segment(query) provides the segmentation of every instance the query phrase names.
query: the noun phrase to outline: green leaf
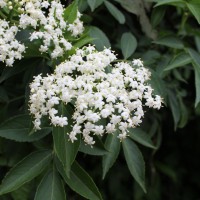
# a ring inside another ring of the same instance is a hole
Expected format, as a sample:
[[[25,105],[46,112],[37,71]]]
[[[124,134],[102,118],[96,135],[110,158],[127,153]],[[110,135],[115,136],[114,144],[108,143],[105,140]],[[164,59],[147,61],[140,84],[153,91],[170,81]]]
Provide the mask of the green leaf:
[[[106,139],[105,146],[108,151],[109,151],[105,156],[104,154],[102,162],[103,174],[103,179],[104,179],[106,174],[111,167],[112,167],[116,160],[119,154],[120,150],[120,146],[121,146],[119,138],[116,137],[119,135],[119,130],[118,130],[113,134],[109,134]]]
[[[158,7],[154,8],[151,16],[151,23],[154,28],[161,22],[165,14],[166,8],[165,6],[160,6],[162,7]]]
[[[43,151],[39,151],[32,153],[26,157],[10,170],[3,180],[1,185],[0,186],[0,195],[5,194],[9,192],[13,191],[19,188],[25,183],[29,181],[30,181],[41,173],[49,164],[52,158],[52,152],[49,150],[41,150]]]
[[[69,140],[69,135],[68,137],[67,133],[71,132],[71,127],[72,123],[71,119],[73,112],[73,110],[69,104],[67,107],[65,105],[61,104],[59,108],[59,114],[63,116],[67,116],[69,125],[62,127],[53,127],[53,136],[55,152],[63,165],[66,172],[69,177],[69,175],[70,169],[73,162],[74,161],[78,151],[80,143],[80,141],[79,139],[73,143],[70,141]]]
[[[154,149],[156,148],[153,143],[149,135],[142,130],[143,129],[137,128],[129,128],[129,130],[128,134],[130,138],[139,143],[147,147],[153,148]]]
[[[8,67],[4,68],[2,73],[1,74],[0,79],[0,83],[1,83],[9,78],[26,70],[27,69],[31,70],[30,69],[35,67],[35,66],[39,65],[40,61],[41,63],[41,58],[36,58],[32,59],[25,59],[21,61],[15,63],[14,67]]]
[[[173,76],[174,74],[175,79],[178,79],[176,80],[186,83],[188,82],[183,78],[182,74],[179,70],[175,69],[172,71]]]
[[[180,119],[181,115],[180,114],[180,106],[178,101],[177,96],[173,91],[169,90],[168,91],[168,95],[169,105],[171,109],[174,121],[174,128],[176,131],[176,128]]]
[[[180,110],[181,115],[180,120],[178,126],[180,128],[182,128],[187,124],[188,120],[189,113],[188,112],[187,107],[184,103],[181,97],[179,97],[180,108],[181,112]]]
[[[0,137],[6,138],[7,139],[14,140],[18,142],[32,142],[40,139],[44,137],[50,133],[52,129],[51,127],[47,127],[43,128],[42,129],[37,131],[32,134],[30,134],[31,121],[31,117],[29,115],[25,114],[23,115],[19,115],[11,118],[6,121],[2,124],[0,126]]]
[[[105,0],[104,1],[104,3],[106,7],[110,13],[120,24],[124,24],[125,22],[125,17],[123,13],[115,6],[111,3]]]
[[[102,200],[101,194],[100,193],[97,187],[92,179],[82,167],[75,161],[72,166],[70,173],[70,177],[69,179],[66,173],[62,166],[58,161],[56,162],[58,170],[70,188],[85,198],[91,200]]]
[[[94,39],[89,36],[87,36],[85,37],[80,39],[74,44],[73,45],[74,47],[79,48],[80,48],[89,43],[93,41]]]
[[[81,144],[79,148],[79,151],[84,153],[87,154],[97,156],[101,156],[107,154],[108,152],[105,148],[102,142],[98,137],[94,137],[95,143],[92,147],[88,145],[87,146],[83,140],[81,140]]]
[[[200,51],[200,36],[196,36],[194,37],[195,41],[195,44],[198,51],[199,53]]]
[[[194,16],[200,25],[200,1],[198,0],[189,0],[191,1],[187,1],[186,4],[188,8]]]
[[[188,49],[188,51],[192,59],[194,69],[195,73],[195,84],[196,92],[195,107],[197,107],[197,106],[200,101],[200,54],[196,52],[196,51],[192,49]]]
[[[157,4],[156,3],[155,7],[158,6],[170,4],[174,5],[175,4],[176,5],[178,3],[186,3],[182,0],[159,0]]]
[[[166,84],[163,79],[159,76],[158,72],[153,70],[150,70],[151,74],[151,78],[148,82],[152,87],[154,89],[153,93],[161,96],[165,99],[166,97]]]
[[[103,3],[104,0],[87,0],[88,4],[90,7],[92,11],[92,12]]]
[[[70,24],[71,24],[76,20],[78,11],[78,4],[77,0],[74,0],[76,1],[72,1],[74,2],[72,3],[66,8],[65,9],[63,13],[63,16],[66,21]]]
[[[124,33],[121,38],[121,47],[122,53],[125,59],[129,58],[134,52],[137,46],[137,41],[133,34],[129,32],[125,33]]]
[[[181,40],[180,39],[173,36],[165,36],[161,38],[160,38],[153,42],[153,43],[166,46],[169,47],[177,49],[183,49],[184,47],[184,46]]]
[[[154,40],[157,36],[156,32],[153,29],[150,23],[148,16],[146,4],[148,2],[144,2],[144,0],[115,0],[118,1],[120,3],[123,8],[129,12],[134,14],[137,15],[139,21],[143,32],[144,32],[146,36]],[[133,26],[131,25],[130,25],[131,27]]]
[[[141,187],[146,194],[145,183],[145,165],[142,154],[137,146],[133,141],[128,138],[127,138],[122,141],[122,143],[123,149],[126,161],[130,172],[136,181]]]
[[[59,175],[55,169],[54,169],[48,173],[44,176],[37,189],[34,200],[66,200],[66,196],[64,186],[61,179]]]
[[[23,186],[16,190],[11,193],[11,197],[12,195],[13,200],[28,200],[32,189],[31,184],[31,182],[28,183],[23,185]]]
[[[179,54],[170,62],[168,66],[164,69],[165,71],[173,69],[178,67],[182,67],[190,63],[191,63],[192,60],[189,54],[187,53],[181,53]]]
[[[103,50],[106,46],[107,48],[111,46],[108,38],[102,30],[101,30],[97,27],[91,26],[89,35],[95,40],[92,41],[92,45],[93,44],[96,46],[97,50],[101,51],[102,50]]]

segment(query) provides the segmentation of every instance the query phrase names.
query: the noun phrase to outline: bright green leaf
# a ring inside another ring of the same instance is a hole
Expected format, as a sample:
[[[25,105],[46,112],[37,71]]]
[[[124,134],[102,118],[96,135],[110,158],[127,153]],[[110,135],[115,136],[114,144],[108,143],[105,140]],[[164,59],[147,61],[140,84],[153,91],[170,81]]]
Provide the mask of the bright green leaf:
[[[192,60],[189,54],[187,53],[181,53],[179,54],[170,62],[168,66],[164,69],[165,71],[173,69],[178,67],[182,67],[190,63],[191,63]]]
[[[89,43],[93,41],[94,39],[89,36],[87,36],[85,37],[80,39],[75,43],[73,45],[74,47],[79,48],[80,48]]]
[[[181,40],[180,39],[173,36],[165,36],[161,38],[160,38],[153,42],[153,43],[166,46],[169,47],[177,49],[183,49],[184,47],[184,46]]]
[[[101,194],[100,193],[93,180],[92,179],[82,167],[75,161],[72,166],[71,169],[70,174],[70,178],[68,178],[68,177],[59,161],[57,159],[57,166],[58,170],[70,188],[85,198],[91,200],[102,200]]]
[[[54,169],[48,173],[44,176],[37,189],[34,200],[66,200],[66,196],[64,186],[62,182],[61,178],[55,169]]]
[[[137,146],[133,141],[128,138],[127,138],[122,141],[122,143],[123,149],[126,161],[130,172],[138,184],[140,185],[144,192],[146,192],[145,185],[145,165],[142,154]]]
[[[125,59],[129,58],[134,52],[137,46],[137,41],[133,34],[129,32],[125,33],[124,33],[121,38],[121,47],[122,53]]]
[[[52,128],[50,127],[46,127],[39,130],[30,135],[31,118],[29,115],[23,114],[25,115],[19,115],[11,118],[6,121],[2,124],[0,126],[0,137],[6,138],[7,139],[14,140],[18,142],[32,142],[40,139],[44,137],[51,132]]]
[[[109,169],[112,167],[118,156],[120,151],[120,146],[121,146],[119,138],[116,137],[119,135],[119,131],[118,130],[113,134],[109,134],[106,139],[105,146],[108,151],[108,153],[107,154],[103,156],[102,164],[103,172],[103,178],[105,178],[105,176]]]
[[[198,0],[188,0],[186,4],[188,8],[194,16],[200,25],[200,1]]]
[[[124,24],[125,22],[125,17],[124,15],[118,8],[108,1],[104,0],[104,3],[106,7],[111,14],[120,24]]]
[[[0,195],[5,194],[9,192],[13,191],[19,188],[25,183],[29,181],[30,181],[41,173],[49,164],[52,158],[52,152],[49,150],[43,150],[41,151],[40,151],[32,153],[26,157],[10,170],[3,180],[1,185],[0,186]]]
[[[153,148],[154,149],[155,147],[149,135],[142,130],[143,129],[137,128],[130,128],[128,134],[130,138],[143,145],[147,147]]]
[[[63,15],[64,19],[70,24],[72,24],[75,20],[77,18],[78,8],[78,4],[77,0],[74,0],[76,1],[72,1],[74,2],[72,3],[66,8],[65,9]]]
[[[103,3],[103,0],[87,0],[88,4],[90,7],[92,11],[92,12]]]
[[[90,38],[91,36],[94,40],[92,41],[92,45],[93,43],[96,47],[98,51],[99,50],[100,51],[104,49],[104,47],[108,47],[107,48],[111,46],[108,38],[102,30],[101,30],[97,27],[91,26],[90,33],[89,32]]]

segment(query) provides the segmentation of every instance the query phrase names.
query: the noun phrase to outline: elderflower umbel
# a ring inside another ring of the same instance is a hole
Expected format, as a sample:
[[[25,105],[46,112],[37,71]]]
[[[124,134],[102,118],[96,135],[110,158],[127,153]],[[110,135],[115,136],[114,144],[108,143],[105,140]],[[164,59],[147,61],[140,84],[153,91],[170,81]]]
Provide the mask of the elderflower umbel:
[[[22,57],[22,53],[25,52],[25,46],[15,39],[18,29],[17,26],[9,26],[9,24],[7,21],[3,20],[0,19],[0,61],[5,62],[7,66],[12,66],[14,62],[17,58],[19,61]]]
[[[118,129],[120,130],[119,139],[125,139],[128,133],[128,128],[138,126],[142,121],[144,114],[143,107],[146,106],[158,109],[161,107],[161,97],[152,95],[153,89],[146,83],[150,78],[150,72],[145,68],[140,60],[135,60],[131,63],[125,62],[120,62],[112,66],[110,72],[106,74],[106,68],[111,66],[111,63],[117,58],[110,49],[105,49],[101,52],[97,52],[93,46],[89,46],[82,49],[78,49],[75,54],[70,57],[70,59],[62,63],[56,67],[54,74],[44,77],[36,76],[31,84],[30,106],[30,111],[35,120],[34,123],[36,129],[40,129],[41,120],[42,116],[48,116],[53,126],[64,126],[68,125],[68,121],[67,116],[63,116],[57,109],[60,104],[66,105],[73,102],[74,107],[72,131],[68,133],[69,139],[73,142],[77,139],[77,135],[81,134],[85,142],[90,145],[94,144],[93,136],[96,135],[100,136],[112,133]]]
[[[69,24],[64,20],[63,16],[64,10],[63,6],[60,1],[51,1],[51,2],[41,0],[37,0],[28,2],[24,1],[24,13],[20,15],[20,27],[24,29],[31,25],[35,29],[40,26],[39,32],[37,29],[31,34],[30,39],[32,41],[36,39],[41,39],[43,43],[39,49],[41,53],[48,52],[49,48],[51,47],[53,43],[54,47],[51,53],[51,57],[54,59],[63,56],[64,52],[71,49],[72,47],[71,43],[67,41],[64,37],[64,32],[67,28],[67,30],[72,32],[72,36],[77,36],[82,33],[84,29],[83,24],[80,20],[80,14],[78,11],[77,18],[73,24]]]
[[[42,53],[49,53],[52,59],[55,59],[64,55],[64,53],[72,48],[72,44],[65,38],[66,30],[70,32],[72,36],[76,37],[81,34],[84,30],[83,24],[80,20],[81,15],[78,11],[77,17],[73,23],[69,24],[64,18],[64,8],[60,1],[61,0],[46,1],[48,0],[16,0],[12,2],[4,0],[0,0],[0,8],[6,7],[9,9],[14,6],[16,11],[17,9],[19,13],[18,18],[19,23],[18,26],[8,26],[9,22],[4,20],[0,20],[0,42],[1,54],[0,61],[5,61],[7,66],[12,66],[15,59],[21,59],[22,54],[25,50],[24,45],[19,42],[15,39],[17,32],[26,29],[30,29],[30,41],[39,40],[41,41],[41,44],[38,50]]]

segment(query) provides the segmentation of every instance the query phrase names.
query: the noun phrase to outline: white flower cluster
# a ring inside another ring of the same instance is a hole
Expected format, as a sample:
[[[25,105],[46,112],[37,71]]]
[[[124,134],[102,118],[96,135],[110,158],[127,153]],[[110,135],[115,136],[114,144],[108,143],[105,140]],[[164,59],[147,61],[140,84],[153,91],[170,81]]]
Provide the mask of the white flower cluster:
[[[0,7],[2,8],[6,6],[7,5],[7,1],[5,0],[0,0]]]
[[[48,116],[53,126],[64,126],[68,125],[68,121],[67,117],[60,114],[57,108],[61,103],[65,105],[73,101],[75,110],[72,117],[73,121],[73,126],[72,131],[68,133],[69,137],[72,142],[77,139],[77,134],[81,134],[85,142],[90,145],[94,145],[93,135],[101,136],[106,133],[113,133],[117,128],[121,132],[118,137],[121,139],[126,138],[128,132],[128,128],[138,126],[142,121],[144,115],[143,106],[152,107],[158,109],[161,107],[161,96],[151,94],[153,90],[147,83],[150,77],[150,73],[147,69],[143,67],[141,60],[135,60],[131,63],[121,62],[111,66],[111,62],[117,58],[110,49],[105,49],[101,52],[97,52],[93,46],[89,46],[82,49],[77,50],[75,54],[67,61],[58,65],[53,74],[46,77],[37,76],[31,84],[30,107],[30,113],[35,117],[34,125],[36,129],[40,129],[42,116]]]
[[[13,64],[15,59],[19,59],[19,61],[22,57],[22,53],[25,52],[25,46],[15,39],[16,33],[17,35],[18,30],[17,26],[12,26],[10,27],[8,22],[0,19],[0,60],[1,62],[5,62],[7,66],[12,66]]]
[[[9,29],[9,33],[15,35],[18,30],[29,29],[31,28],[33,31],[30,35],[30,41],[37,39],[41,40],[42,43],[39,49],[41,53],[50,53],[52,59],[54,59],[63,56],[64,53],[72,48],[72,44],[64,37],[67,29],[70,33],[71,31],[71,35],[76,37],[81,34],[84,30],[83,24],[80,20],[81,15],[78,11],[77,18],[73,24],[69,24],[64,18],[64,8],[60,1],[61,0],[46,1],[48,0],[16,0],[11,4],[19,11],[19,23],[18,28],[14,29],[15,28]],[[10,1],[0,0],[0,7],[6,7],[4,6],[10,7]],[[2,42],[6,43],[6,40]],[[13,60],[18,58],[13,58]]]

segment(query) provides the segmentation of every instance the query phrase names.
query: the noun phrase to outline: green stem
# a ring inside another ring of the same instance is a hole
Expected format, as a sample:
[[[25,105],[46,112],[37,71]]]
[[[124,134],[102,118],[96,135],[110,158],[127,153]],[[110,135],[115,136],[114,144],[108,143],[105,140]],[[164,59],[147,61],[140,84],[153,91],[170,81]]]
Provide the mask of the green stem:
[[[7,19],[6,15],[4,14],[0,11],[0,15],[3,19]]]

